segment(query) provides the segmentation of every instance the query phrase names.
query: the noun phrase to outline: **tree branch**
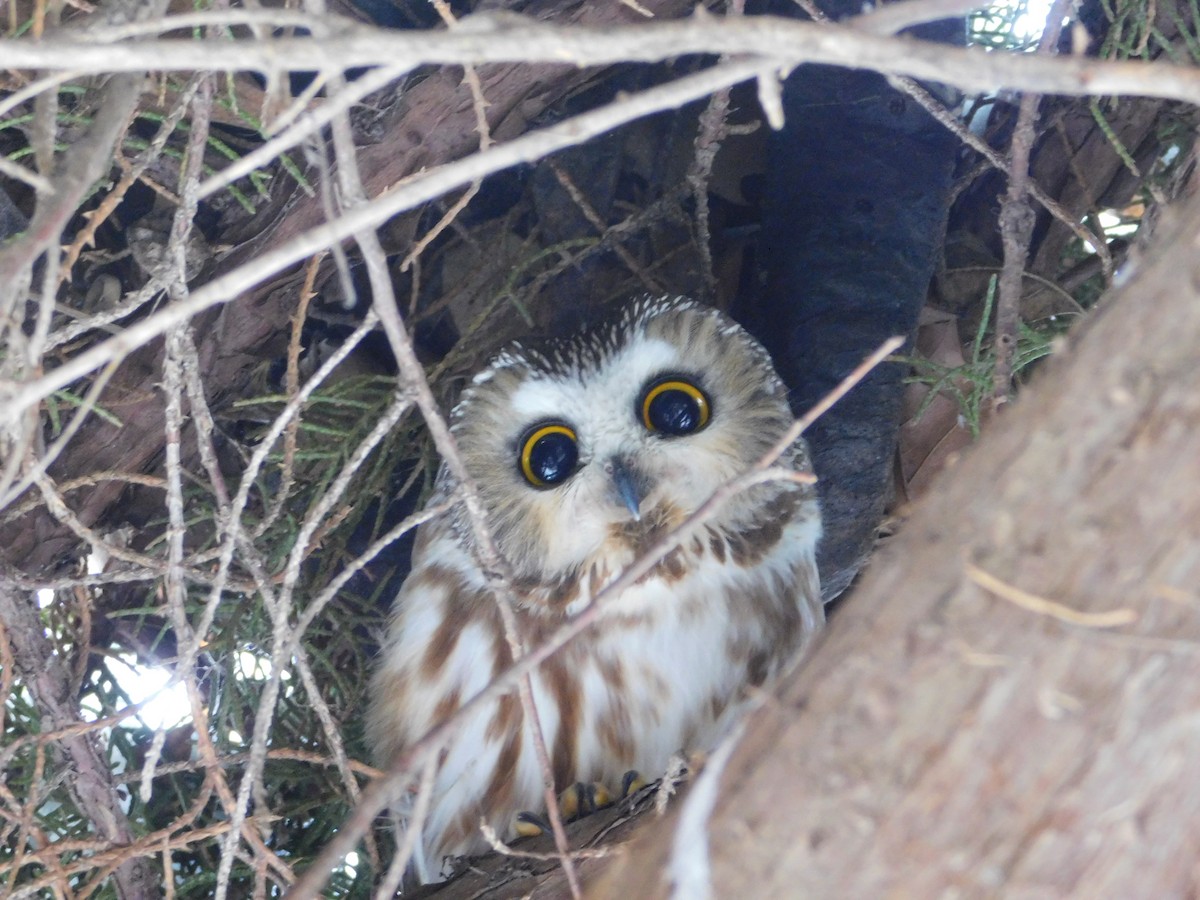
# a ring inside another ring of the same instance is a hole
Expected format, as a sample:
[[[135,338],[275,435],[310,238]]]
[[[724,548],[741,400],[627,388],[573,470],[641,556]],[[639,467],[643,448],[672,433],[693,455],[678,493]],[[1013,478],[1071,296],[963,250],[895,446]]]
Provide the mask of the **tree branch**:
[[[15,589],[7,578],[0,576],[0,627],[5,630],[15,665],[41,713],[41,731],[48,732],[84,725],[71,691],[72,678],[65,661],[54,652],[32,598],[25,592]],[[68,789],[101,836],[114,845],[131,845],[134,834],[113,781],[111,768],[97,746],[95,735],[83,728],[61,738],[59,746],[66,765],[73,769],[73,777],[67,779]],[[115,869],[115,883],[121,900],[149,900],[158,896],[155,870],[148,860],[136,857],[127,859]]]
[[[464,19],[459,28],[446,31],[396,31],[350,24],[318,39],[285,37],[261,41],[193,41],[160,39],[121,43],[117,54],[114,39],[132,32],[95,29],[83,37],[51,36],[39,42],[0,40],[0,55],[9,67],[95,72],[172,71],[342,71],[355,66],[392,66],[397,63],[458,65],[494,62],[565,63],[577,66],[601,66],[624,62],[658,62],[690,54],[732,55],[783,68],[805,63],[833,64],[951,84],[968,91],[1025,90],[1083,96],[1120,94],[1169,98],[1194,103],[1200,101],[1200,72],[1191,67],[1152,63],[1104,61],[1081,57],[1044,58],[871,34],[850,24],[833,27],[771,16],[720,18],[706,17],[609,27],[561,26],[528,20],[511,14],[483,14]],[[168,17],[146,30],[159,31],[180,28]],[[198,15],[186,18],[189,24],[206,20]]]

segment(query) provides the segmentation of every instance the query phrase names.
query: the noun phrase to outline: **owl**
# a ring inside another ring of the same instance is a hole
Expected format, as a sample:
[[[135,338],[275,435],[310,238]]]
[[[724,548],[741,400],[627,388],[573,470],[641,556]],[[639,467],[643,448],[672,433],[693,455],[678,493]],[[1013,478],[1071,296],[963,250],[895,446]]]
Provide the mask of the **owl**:
[[[699,508],[718,487],[755,464],[793,423],[785,389],[762,346],[727,316],[685,298],[642,298],[631,303],[618,318],[538,351],[513,345],[472,380],[450,418],[464,466],[476,482],[497,547],[511,568],[518,624],[526,647],[537,646],[651,546]],[[599,621],[532,672],[532,693],[559,791],[577,783],[617,785],[630,770],[655,778],[675,753],[709,750],[744,707],[747,689],[767,682],[797,654],[824,621],[814,553],[822,525],[812,483],[777,481],[758,484],[726,501],[702,526],[633,585],[604,601]],[[366,732],[383,766],[462,706],[513,663],[495,600],[478,562],[471,527],[460,505],[420,528],[410,574],[398,593],[372,685]],[[543,781],[520,701],[513,692],[469,715],[439,756],[432,797],[412,859],[416,877],[425,882],[445,878],[455,857],[485,850],[480,821],[511,839],[518,812],[543,809]],[[780,463],[807,472],[807,448],[797,440]],[[444,468],[430,503],[446,501],[455,487]]]

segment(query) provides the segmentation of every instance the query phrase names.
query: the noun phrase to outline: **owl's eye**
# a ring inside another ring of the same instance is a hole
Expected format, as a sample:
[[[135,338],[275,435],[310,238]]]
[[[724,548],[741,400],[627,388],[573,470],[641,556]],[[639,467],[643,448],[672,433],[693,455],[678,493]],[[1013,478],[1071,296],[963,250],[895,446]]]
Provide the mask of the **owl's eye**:
[[[547,423],[533,427],[521,440],[519,463],[522,474],[531,485],[539,488],[555,486],[567,480],[575,471],[578,461],[577,437],[573,429],[563,423]]]
[[[671,436],[679,436],[693,433],[705,427],[710,419],[711,407],[706,395],[698,386],[680,378],[670,378],[655,383],[646,391],[641,404],[641,416],[643,425],[650,431]]]

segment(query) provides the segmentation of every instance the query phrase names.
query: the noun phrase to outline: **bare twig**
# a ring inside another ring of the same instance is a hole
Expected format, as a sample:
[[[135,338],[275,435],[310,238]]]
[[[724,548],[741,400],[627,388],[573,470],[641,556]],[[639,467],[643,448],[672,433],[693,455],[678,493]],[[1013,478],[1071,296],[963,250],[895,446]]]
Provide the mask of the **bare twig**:
[[[1003,201],[999,219],[1004,255],[999,284],[994,331],[995,365],[992,384],[991,411],[996,412],[1008,401],[1012,385],[1013,367],[1017,346],[1020,303],[1024,271],[1034,224],[1034,215],[1026,198],[1030,177],[1030,157],[1035,139],[1034,125],[1041,100],[1041,93],[1027,93],[1020,98],[1018,115],[1012,138],[1008,190]],[[1048,53],[1056,46],[1064,17],[1071,7],[1072,0],[1055,0],[1047,16],[1046,27],[1039,42],[1038,53]]]
[[[419,258],[426,248],[450,225],[477,194],[482,182],[475,179],[427,233],[416,241],[400,265],[400,272],[407,272]],[[475,67],[470,64],[463,64],[464,80],[467,84],[472,97],[472,104],[476,122],[476,130],[479,136],[479,152],[486,152],[494,143],[486,112],[490,105],[483,93],[482,84]],[[445,0],[432,0],[434,7],[445,24],[451,28],[457,27],[458,22]],[[414,277],[414,292],[416,289],[416,277]]]
[[[325,254],[318,254],[309,260],[304,269],[304,278],[299,294],[296,312],[291,321],[291,333],[287,352],[284,388],[289,400],[295,399],[300,389],[299,360],[302,350],[301,339],[310,303],[314,295],[314,284]],[[294,486],[295,464],[300,423],[298,418],[292,417],[286,422],[281,464],[279,486],[262,520],[254,530],[253,537],[257,538],[266,532],[284,511],[286,502]]]
[[[892,84],[916,101],[940,123],[987,160],[991,166],[1006,173],[1010,170],[1010,162],[1000,155],[981,138],[970,131],[962,121],[912,78],[896,77],[891,79]],[[1102,235],[1093,232],[1052,198],[1035,182],[1030,180],[1027,184],[1028,193],[1058,221],[1070,230],[1087,246],[1094,250],[1101,266],[1106,283],[1111,284],[1115,269],[1112,255]]]
[[[456,443],[437,405],[399,313],[386,264],[386,256],[374,230],[365,229],[353,235],[362,252],[372,292],[373,308],[377,311],[395,357],[402,381],[408,385],[445,465],[456,480],[475,540],[475,547],[499,611],[509,649],[514,661],[527,653],[517,622],[507,565],[495,545],[478,492],[457,451]],[[518,692],[543,777],[548,813],[572,896],[578,900],[582,897],[578,878],[568,854],[569,849],[556,800],[548,751],[535,702],[529,672],[518,683]],[[365,206],[366,196],[360,179],[348,122],[339,118],[333,122],[334,143],[337,150],[342,191],[349,205]],[[491,141],[486,119],[486,101],[476,80],[473,98],[483,152]],[[419,831],[422,823],[413,821],[409,826]],[[475,73],[467,67],[468,80]]]
[[[0,100],[0,116],[3,116],[46,91],[55,89],[59,86],[86,76],[86,72],[67,70],[38,78]]]
[[[333,371],[377,324],[377,316],[369,311],[361,324],[323,364],[298,393],[284,407],[269,428],[248,462],[237,492],[231,502],[229,520],[224,525],[225,533],[218,556],[218,568],[209,581],[211,590],[199,624],[194,632],[181,633],[180,667],[187,668],[193,664],[217,614],[224,589],[228,583],[228,576],[235,550],[240,544],[242,533],[241,518],[246,508],[250,493],[273,447],[302,406]]]
[[[27,168],[4,157],[0,157],[0,176],[13,179],[22,182],[41,194],[48,194],[53,193],[53,187],[51,181],[46,177],[31,171]]]
[[[495,829],[483,821],[479,827],[485,839],[491,848],[502,855],[514,858],[542,861],[561,860],[561,855],[557,852],[552,854],[515,850],[500,839]],[[610,855],[610,848],[603,847],[573,850],[570,855],[572,859],[589,859],[602,858]]]
[[[1009,172],[1011,163],[994,150],[989,144],[970,130],[960,116],[949,110],[914,78],[900,75],[891,75],[888,79],[891,84],[914,100],[944,127],[982,156],[995,168],[1005,173]],[[894,23],[915,24],[923,19],[908,21],[907,17],[920,15],[954,5],[962,5],[959,0],[910,0],[879,7],[847,22],[851,25],[859,24],[873,31],[877,25],[884,33]],[[1111,284],[1114,272],[1112,256],[1102,236],[1096,236],[1034,182],[1028,181],[1027,190],[1054,218],[1063,224],[1088,246],[1093,248],[1101,262],[1107,282]],[[816,22],[830,25],[835,24],[810,0],[795,0]]]
[[[339,90],[331,90],[323,103],[317,108],[298,110],[284,128],[282,121],[274,123],[277,128],[282,128],[275,136],[202,182],[198,190],[198,197],[201,201],[262,167],[270,164],[285,152],[314,137],[339,115],[343,115],[364,98],[403,76],[411,67],[392,64],[372,70]]]
[[[717,301],[717,281],[714,273],[711,247],[712,241],[709,226],[708,186],[715,160],[721,144],[729,134],[730,88],[725,88],[713,93],[699,118],[697,135],[694,142],[695,153],[685,180],[692,190],[695,209],[696,245],[700,256],[702,275],[710,302]],[[772,128],[779,129],[783,126],[782,96],[777,97],[778,103],[768,100],[765,95],[778,86],[778,79],[772,74],[759,77],[758,82],[764,113]],[[744,0],[729,0],[728,16],[741,17],[744,13]]]
[[[158,158],[191,105],[195,94],[202,82],[210,76],[204,75],[195,75],[183,90],[173,109],[163,120],[147,147],[132,164],[125,165],[121,180],[107,193],[100,205],[75,236],[67,250],[58,271],[58,280],[60,284],[69,280],[74,266],[84,248],[94,244],[96,232],[116,209],[125,196],[127,191]]]
[[[122,134],[139,98],[143,75],[123,75],[114,78],[104,87],[102,100],[87,135],[66,151],[55,172],[55,190],[53,194],[40,196],[25,238],[0,251],[0,290],[18,281],[18,272],[25,267],[31,265],[38,255],[59,242],[61,233],[77,209],[85,194],[108,168],[116,142]]]
[[[1138,613],[1133,609],[1124,607],[1104,612],[1082,612],[1057,602],[1031,594],[1003,581],[970,562],[964,562],[966,576],[981,588],[1028,611],[1047,616],[1067,623],[1090,628],[1106,629],[1132,624],[1138,620]]]
[[[960,17],[973,11],[987,6],[986,0],[904,0],[904,2],[895,2],[876,5],[861,14],[845,20],[846,25],[874,34],[890,35],[915,25]]]
[[[552,161],[548,164],[556,179],[584,216],[602,238],[609,230],[609,227],[570,176],[557,162]],[[626,266],[639,280],[646,290],[662,294],[665,289],[638,261],[626,247],[619,243],[613,243],[612,249]]]
[[[234,827],[225,838],[218,878],[216,895],[219,900],[228,889],[229,869],[232,865],[239,829],[248,814],[252,788],[259,778],[266,760],[267,746],[281,688],[281,679],[302,635],[290,616],[294,591],[300,579],[301,567],[308,554],[310,537],[345,491],[370,454],[395,426],[412,403],[407,391],[398,389],[389,407],[351,455],[328,489],[307,513],[298,531],[288,558],[278,596],[271,600],[269,590],[261,593],[272,619],[271,648],[271,670],[262,688],[251,738],[251,755],[241,782],[234,807],[229,812]]]
[[[4,508],[19,496],[40,477],[44,475],[74,437],[89,415],[93,413],[101,394],[116,370],[116,362],[110,362],[95,378],[75,410],[69,423],[47,448],[34,460],[29,460],[25,472],[20,478],[16,478],[18,464],[23,461],[16,450],[25,451],[32,445],[32,428],[24,434],[28,439],[24,447],[14,447],[13,457],[0,476],[0,509]],[[36,427],[39,422],[37,416],[30,416],[24,425]]]
[[[376,900],[389,900],[394,897],[404,876],[421,834],[419,825],[424,822],[431,804],[435,778],[437,770],[437,756],[430,755],[423,764],[409,823],[403,830],[403,837],[399,842],[393,857],[375,895]]]
[[[513,660],[521,660],[527,653],[515,616],[507,563],[496,548],[478,491],[464,465],[449,427],[442,416],[398,311],[387,275],[383,251],[373,233],[358,235],[372,285],[375,303],[403,380],[409,385],[443,462],[454,478],[476,540],[474,547],[498,607]],[[543,776],[548,815],[573,897],[581,897],[578,879],[570,860],[565,833],[557,805],[548,754],[538,712],[533,700],[531,676],[527,670],[517,681],[518,694]],[[410,827],[419,828],[420,823],[412,823]]]
[[[669,873],[672,885],[672,897],[676,900],[707,900],[712,894],[709,853],[708,827],[714,811],[720,786],[721,776],[744,732],[744,721],[725,737],[708,759],[685,801],[679,815],[678,826],[672,838]]]
[[[269,41],[225,41],[147,40],[124,44],[116,54],[100,28],[92,40],[56,34],[41,41],[0,40],[0,53],[9,67],[94,72],[291,70],[343,71],[354,66],[390,66],[399,58],[418,64],[480,64],[490,62],[545,62],[597,67],[622,62],[657,62],[687,54],[731,55],[774,68],[788,68],[803,62],[841,65],[950,84],[967,91],[1026,90],[1082,96],[1129,95],[1170,98],[1195,103],[1200,99],[1200,73],[1193,68],[1158,63],[1103,61],[1081,57],[1047,58],[1014,53],[999,53],[871,34],[847,24],[825,29],[813,23],[771,16],[720,19],[712,16],[611,27],[560,26],[509,15],[480,14],[463,21],[461,28],[444,31],[399,31],[349,25],[321,38],[280,37]],[[172,17],[147,25],[148,33],[175,28]]]

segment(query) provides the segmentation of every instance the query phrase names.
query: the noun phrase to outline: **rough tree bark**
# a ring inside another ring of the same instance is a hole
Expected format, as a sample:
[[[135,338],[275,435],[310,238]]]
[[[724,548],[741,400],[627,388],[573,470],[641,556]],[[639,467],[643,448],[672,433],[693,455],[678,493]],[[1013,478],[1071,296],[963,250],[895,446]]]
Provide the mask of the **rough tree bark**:
[[[874,560],[861,587],[847,599],[817,651],[754,716],[724,772],[708,830],[708,845],[673,846],[679,815],[626,846],[592,887],[593,897],[667,896],[673,855],[685,869],[708,857],[713,897],[740,896],[751,883],[756,896],[849,897],[1182,897],[1200,890],[1200,717],[1200,304],[1200,202],[1192,202],[1126,287],[1074,337],[1018,405],[918,509],[894,543]]]
[[[784,95],[785,127],[771,136],[761,254],[768,282],[750,323],[774,357],[798,415],[807,412],[860,363],[864,355],[894,334],[909,336],[914,332],[944,240],[954,165],[962,147],[952,133],[879,75],[817,66],[802,66],[788,79]],[[893,458],[902,405],[904,366],[881,365],[813,426],[807,435],[819,484],[825,529],[818,553],[823,592],[827,602],[845,590],[869,554],[890,490]]]

